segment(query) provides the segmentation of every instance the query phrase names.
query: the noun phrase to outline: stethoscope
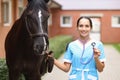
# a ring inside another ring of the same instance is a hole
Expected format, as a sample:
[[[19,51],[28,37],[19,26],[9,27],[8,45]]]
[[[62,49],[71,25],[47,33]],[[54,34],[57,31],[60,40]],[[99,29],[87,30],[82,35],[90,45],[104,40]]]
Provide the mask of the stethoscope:
[[[80,63],[84,65],[88,64],[93,58],[94,54],[94,52],[93,52],[91,57],[88,61],[84,62],[83,63],[82,58],[84,54],[85,48],[85,44],[83,44],[83,49],[82,54],[80,58]],[[93,48],[95,47],[96,43],[94,42],[92,42],[91,45]]]

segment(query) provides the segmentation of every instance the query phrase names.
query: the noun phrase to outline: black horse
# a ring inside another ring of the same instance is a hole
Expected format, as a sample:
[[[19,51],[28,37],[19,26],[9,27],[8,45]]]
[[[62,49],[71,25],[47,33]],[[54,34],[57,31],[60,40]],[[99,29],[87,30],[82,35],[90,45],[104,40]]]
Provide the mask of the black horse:
[[[5,41],[5,42],[6,60],[9,71],[9,80],[18,80],[20,75],[23,74],[26,80],[41,80],[41,76],[45,74],[47,71],[47,69],[49,73],[50,72],[52,71],[54,61],[53,58],[49,57],[48,56],[49,53],[45,52],[47,51],[49,46],[48,33],[47,26],[48,28],[47,22],[49,15],[49,11],[47,5],[47,4],[49,0],[28,0],[28,3],[26,8],[21,16],[18,20],[16,20],[8,34]]]

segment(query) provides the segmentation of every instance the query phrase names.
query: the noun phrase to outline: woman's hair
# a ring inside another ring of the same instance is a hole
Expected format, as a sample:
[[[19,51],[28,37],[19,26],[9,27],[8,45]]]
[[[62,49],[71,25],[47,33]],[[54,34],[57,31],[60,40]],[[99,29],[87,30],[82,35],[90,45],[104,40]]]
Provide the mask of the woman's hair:
[[[89,20],[91,29],[92,27],[92,21],[89,17],[83,16],[79,18],[78,17],[77,24],[77,28],[79,25],[79,21],[84,18]]]

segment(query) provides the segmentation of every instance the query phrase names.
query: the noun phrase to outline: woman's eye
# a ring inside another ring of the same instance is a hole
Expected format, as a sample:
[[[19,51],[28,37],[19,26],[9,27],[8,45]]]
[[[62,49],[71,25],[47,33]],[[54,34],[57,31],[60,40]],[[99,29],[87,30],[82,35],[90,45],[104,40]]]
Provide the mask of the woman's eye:
[[[79,27],[83,27],[83,25],[79,25]]]
[[[86,27],[89,27],[89,25],[86,25]]]

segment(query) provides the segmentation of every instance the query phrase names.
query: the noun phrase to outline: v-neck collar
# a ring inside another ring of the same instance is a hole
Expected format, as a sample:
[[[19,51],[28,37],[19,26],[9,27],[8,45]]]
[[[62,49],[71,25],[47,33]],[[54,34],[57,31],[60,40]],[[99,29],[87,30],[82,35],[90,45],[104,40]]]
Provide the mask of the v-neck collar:
[[[89,46],[90,46],[93,41],[92,39],[91,39],[84,44],[83,43],[78,39],[77,38],[77,43],[80,48],[83,49],[83,47],[85,44],[85,49]]]

